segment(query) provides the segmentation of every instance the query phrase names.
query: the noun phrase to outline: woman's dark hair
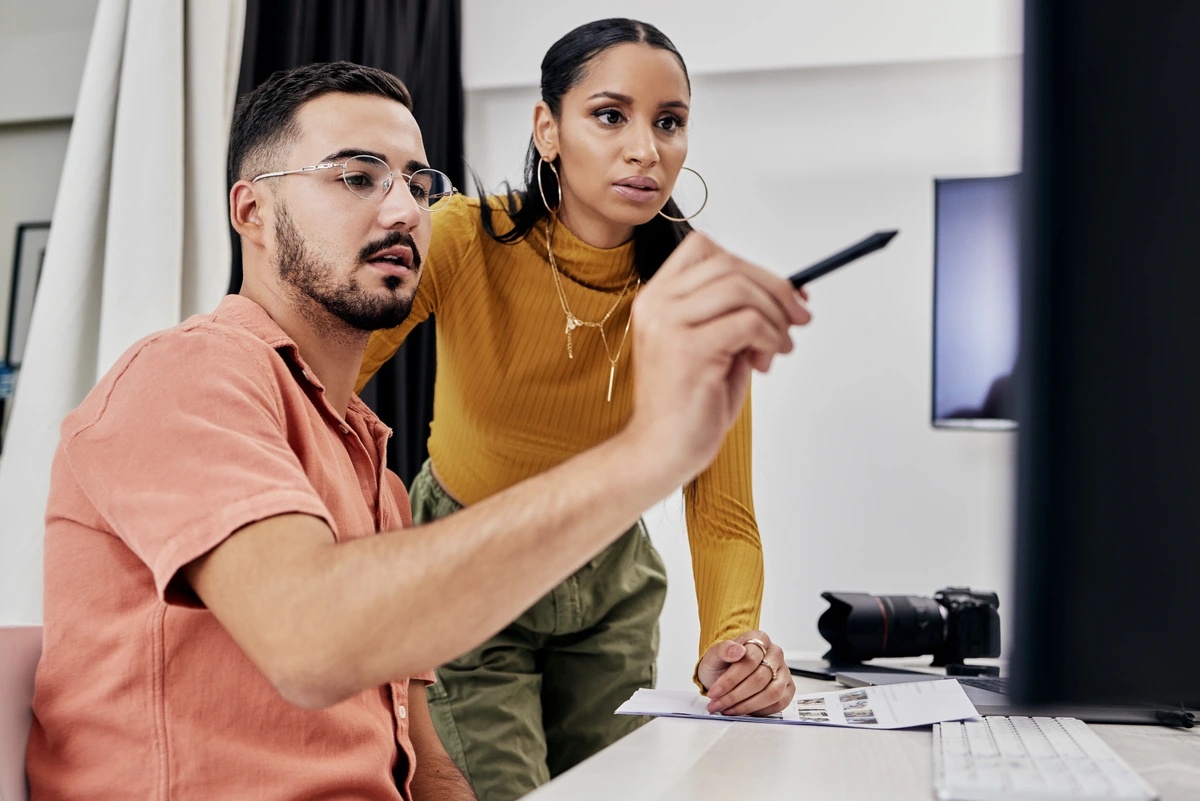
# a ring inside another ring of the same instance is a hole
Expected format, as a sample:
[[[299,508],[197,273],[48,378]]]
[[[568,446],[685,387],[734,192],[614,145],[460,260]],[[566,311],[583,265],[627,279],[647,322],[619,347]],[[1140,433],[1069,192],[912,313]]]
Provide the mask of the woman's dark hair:
[[[229,186],[252,173],[263,172],[283,168],[272,162],[279,150],[300,134],[295,119],[300,108],[306,103],[325,94],[336,93],[373,95],[397,101],[410,110],[414,107],[409,91],[397,77],[381,70],[344,61],[328,63],[315,63],[293,69],[274,72],[260,85],[240,98],[236,106],[232,122],[227,166]]]
[[[653,25],[625,18],[611,18],[587,23],[567,33],[550,47],[541,63],[541,96],[555,118],[560,119],[563,95],[583,79],[588,64],[599,54],[614,46],[627,43],[640,43],[668,51],[677,58],[690,90],[690,80],[682,57],[670,39]],[[492,218],[492,209],[486,201],[481,203],[482,224],[486,232],[499,242],[510,244],[522,240],[537,223],[548,216],[549,211],[539,191],[537,170],[541,169],[541,157],[531,136],[526,159],[523,189],[518,191],[505,184],[504,210],[513,223],[513,229],[497,235]],[[649,221],[634,228],[634,255],[636,267],[642,280],[648,280],[692,228],[689,223],[671,221],[656,215]],[[552,199],[559,194],[558,179],[552,171],[545,169],[541,177],[546,197]],[[674,217],[683,217],[673,199],[669,199],[662,211]],[[477,176],[475,182],[481,196],[487,193]]]

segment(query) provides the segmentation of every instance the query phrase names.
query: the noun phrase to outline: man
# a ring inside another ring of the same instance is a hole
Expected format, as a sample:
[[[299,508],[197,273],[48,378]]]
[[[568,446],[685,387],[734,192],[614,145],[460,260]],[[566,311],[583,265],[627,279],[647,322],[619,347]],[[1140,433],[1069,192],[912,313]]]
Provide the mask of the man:
[[[339,62],[278,73],[239,102],[230,136],[230,216],[242,240],[244,284],[214,311],[137,342],[65,421],[53,471],[46,535],[45,651],[38,676],[27,765],[33,798],[467,799],[473,796],[434,735],[424,696],[431,669],[482,641],[629,528],[643,510],[699,471],[712,458],[739,409],[752,369],[766,370],[775,354],[789,351],[788,328],[809,318],[787,283],[729,255],[701,236],[690,237],[637,299],[633,337],[638,354],[635,413],[621,434],[547,473],[438,523],[410,530],[406,492],[384,465],[388,431],[351,391],[370,330],[399,324],[409,310],[430,236],[430,212],[449,183],[430,171],[407,91],[394,76]],[[735,647],[728,654],[730,687],[759,665]]]

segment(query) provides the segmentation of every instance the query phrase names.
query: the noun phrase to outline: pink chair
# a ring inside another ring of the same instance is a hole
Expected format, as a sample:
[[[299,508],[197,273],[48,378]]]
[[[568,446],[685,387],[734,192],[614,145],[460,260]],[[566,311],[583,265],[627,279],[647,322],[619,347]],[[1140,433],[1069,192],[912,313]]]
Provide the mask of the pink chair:
[[[42,651],[42,628],[38,626],[0,627],[0,801],[27,801],[28,793],[25,772],[25,755],[31,721],[35,670]]]

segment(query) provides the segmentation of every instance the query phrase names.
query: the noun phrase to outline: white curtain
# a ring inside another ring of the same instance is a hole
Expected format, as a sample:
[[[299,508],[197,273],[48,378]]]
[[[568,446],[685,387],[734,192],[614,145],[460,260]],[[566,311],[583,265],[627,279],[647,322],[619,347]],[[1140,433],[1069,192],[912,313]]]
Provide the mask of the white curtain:
[[[212,310],[224,293],[230,276],[225,167],[228,134],[238,79],[245,9],[243,0],[100,0],[53,215],[52,226],[0,465],[0,624],[42,623],[42,543],[50,467],[61,421],[130,344],[151,332],[174,325],[191,314]]]

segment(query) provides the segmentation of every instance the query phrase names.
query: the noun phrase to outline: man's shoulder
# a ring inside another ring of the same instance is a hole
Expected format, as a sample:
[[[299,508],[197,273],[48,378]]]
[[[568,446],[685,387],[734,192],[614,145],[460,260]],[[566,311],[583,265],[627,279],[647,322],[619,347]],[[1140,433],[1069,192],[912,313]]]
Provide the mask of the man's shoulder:
[[[194,316],[175,326],[149,335],[131,345],[95,386],[80,405],[64,419],[63,434],[86,426],[103,414],[112,403],[144,405],[147,413],[157,413],[175,404],[180,397],[209,394],[215,385],[234,383],[266,387],[279,384],[280,368],[287,369],[272,346],[245,329],[213,314]]]
[[[192,316],[180,324],[147,336],[132,345],[111,369],[110,375],[118,379],[130,370],[155,369],[165,375],[180,375],[205,380],[219,379],[222,373],[205,372],[206,368],[252,363],[269,364],[279,357],[273,346],[240,325],[214,314]]]

